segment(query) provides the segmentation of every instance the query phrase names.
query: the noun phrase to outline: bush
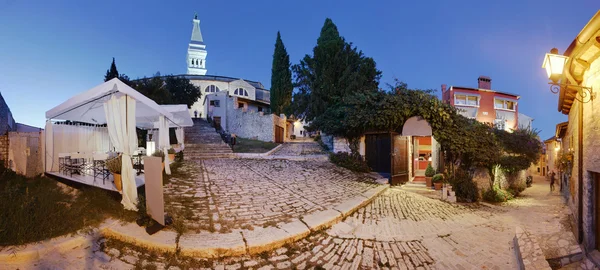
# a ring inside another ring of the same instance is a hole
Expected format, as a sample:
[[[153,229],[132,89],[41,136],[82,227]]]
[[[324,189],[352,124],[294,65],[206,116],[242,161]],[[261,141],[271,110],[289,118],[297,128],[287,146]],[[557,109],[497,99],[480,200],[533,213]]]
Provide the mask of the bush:
[[[520,184],[516,184],[512,186],[508,189],[507,190],[513,197],[517,197],[520,193],[526,189],[526,185],[522,183]]]
[[[370,172],[371,170],[365,161],[361,158],[357,158],[353,157],[348,153],[342,152],[332,153],[329,156],[330,161],[338,166],[346,168],[352,171],[359,172]]]
[[[486,190],[483,194],[483,198],[485,201],[492,202],[505,202],[509,200],[513,199],[513,195],[508,191],[507,190],[503,190],[497,187],[493,187],[493,188]]]
[[[122,157],[123,156],[119,155],[117,157],[109,159],[106,162],[107,169],[112,173],[119,174],[121,174],[122,166]]]
[[[449,177],[449,181],[453,188],[456,193],[457,198],[461,201],[468,202],[475,202],[479,200],[479,190],[476,183],[473,180],[471,175],[467,172],[458,169],[453,177]]]
[[[431,163],[432,162],[429,162],[425,172],[425,176],[428,177],[433,177],[435,175],[435,171],[432,166]]]
[[[166,151],[169,151],[166,153],[171,154],[175,154],[176,153],[174,148],[170,148]]]
[[[319,134],[314,137],[314,141],[321,141],[321,135]]]
[[[157,157],[161,157],[163,163],[165,160],[165,155],[163,151],[157,150],[159,151],[154,152],[152,155],[152,156]]]
[[[435,174],[432,178],[432,182],[435,183],[442,183],[444,181],[444,177],[443,174]]]
[[[290,139],[296,139],[296,135],[290,135]]]
[[[531,187],[533,182],[533,177],[531,176],[527,176],[526,179],[526,187]]]

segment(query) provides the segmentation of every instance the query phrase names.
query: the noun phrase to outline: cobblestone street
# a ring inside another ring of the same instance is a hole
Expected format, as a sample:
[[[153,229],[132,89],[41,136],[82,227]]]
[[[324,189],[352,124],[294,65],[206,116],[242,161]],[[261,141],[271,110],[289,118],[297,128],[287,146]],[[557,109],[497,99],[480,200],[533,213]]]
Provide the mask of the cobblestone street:
[[[182,177],[174,176],[166,186],[165,193],[167,208],[171,207],[178,211],[186,220],[188,227],[197,231],[203,230],[225,232],[238,228],[267,227],[320,210],[324,210],[346,198],[350,198],[377,185],[372,178],[341,169],[328,162],[242,159],[211,159],[209,160],[184,162],[181,169],[189,174]]]
[[[273,155],[278,156],[290,156],[313,155],[317,155],[326,154],[318,143],[317,143],[311,138],[302,138],[297,141],[288,142],[283,144],[280,148],[273,153]]]
[[[231,257],[216,259],[183,257],[168,253],[160,253],[142,249],[113,239],[104,239],[73,249],[70,253],[47,256],[37,266],[42,268],[79,269],[90,268],[113,269],[141,268],[154,269],[309,269],[317,267],[328,269],[518,269],[513,246],[515,226],[522,226],[527,229],[537,228],[535,232],[541,239],[562,233],[561,221],[567,213],[559,197],[544,190],[547,186],[537,178],[539,182],[525,192],[522,197],[501,205],[492,206],[451,204],[410,192],[400,187],[390,188],[372,202],[329,229],[311,233],[308,237],[272,251],[250,256]],[[290,162],[273,163],[268,161],[244,160],[213,161],[204,162],[208,169],[253,166],[247,171],[248,177],[260,177],[265,172],[271,172],[261,184],[268,188],[287,188],[293,202],[304,204],[296,206],[303,211],[309,211],[322,203],[328,203],[334,200],[335,194],[319,196],[320,200],[307,196],[327,187],[317,184],[319,179],[305,179],[300,172],[295,180],[281,177],[292,168],[303,170],[333,179],[340,173],[331,168],[319,168],[318,164]],[[207,173],[209,178],[221,179],[221,185],[246,186],[233,180],[233,175],[225,173],[217,174]],[[217,200],[214,204],[220,218],[236,212],[222,206],[217,206]],[[590,262],[584,260],[579,264],[570,265],[564,269],[591,269]],[[353,186],[348,184],[340,192],[349,192],[353,189],[359,189],[363,185],[359,182]],[[274,198],[259,202],[275,208],[279,202]],[[232,194],[232,201],[248,199],[237,193]],[[280,183],[269,183],[270,177],[278,177]],[[553,248],[550,240],[543,244],[545,249]],[[292,210],[288,214],[293,215],[300,212]],[[272,166],[285,167],[278,171]],[[243,224],[254,224],[249,219]]]

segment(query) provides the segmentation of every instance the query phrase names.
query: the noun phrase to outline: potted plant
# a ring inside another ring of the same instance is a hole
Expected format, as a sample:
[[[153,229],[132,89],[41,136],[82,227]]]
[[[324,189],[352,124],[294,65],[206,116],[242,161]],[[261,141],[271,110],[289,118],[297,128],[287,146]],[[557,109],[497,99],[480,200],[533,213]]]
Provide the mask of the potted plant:
[[[161,157],[162,163],[162,168],[164,171],[165,163],[164,165],[165,157],[165,153],[159,150],[157,151],[155,151],[152,155],[152,156],[157,157]]]
[[[168,156],[170,161],[173,162],[175,159],[175,153],[176,153],[174,149],[175,148],[169,148],[168,151]]]
[[[433,184],[434,182],[435,190],[441,190],[443,184],[444,178],[443,174],[435,174],[432,178]]]
[[[122,191],[121,168],[122,170],[122,159],[121,155],[118,155],[117,157],[110,159],[107,160],[106,163],[108,169],[113,175],[114,182],[115,186],[118,191]]]
[[[433,186],[432,185],[432,178],[435,174],[435,170],[433,168],[431,164],[431,162],[429,162],[427,167],[425,171],[426,186],[429,187]]]

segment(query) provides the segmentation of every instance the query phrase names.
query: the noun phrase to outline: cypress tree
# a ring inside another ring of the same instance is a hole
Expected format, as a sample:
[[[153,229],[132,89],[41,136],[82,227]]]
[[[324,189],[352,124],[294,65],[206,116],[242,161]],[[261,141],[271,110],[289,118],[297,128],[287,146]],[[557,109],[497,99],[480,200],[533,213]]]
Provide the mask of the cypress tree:
[[[324,114],[327,109],[358,93],[377,91],[381,72],[377,69],[373,59],[365,56],[342,37],[340,35],[337,27],[331,19],[327,18],[322,28],[316,45],[313,50],[313,55],[306,55],[293,69],[296,75],[296,84],[299,91],[294,95],[293,104],[294,114],[308,121],[312,121]]]
[[[112,63],[110,69],[106,71],[105,79],[104,80],[105,82],[110,80],[114,78],[119,78],[119,74],[117,69],[116,66],[114,57],[113,56]]]
[[[282,113],[289,113],[289,107],[291,103],[293,87],[292,82],[292,76],[290,68],[290,63],[289,56],[284,45],[279,31],[278,31],[274,50],[272,68],[270,99],[272,112],[278,115]]]

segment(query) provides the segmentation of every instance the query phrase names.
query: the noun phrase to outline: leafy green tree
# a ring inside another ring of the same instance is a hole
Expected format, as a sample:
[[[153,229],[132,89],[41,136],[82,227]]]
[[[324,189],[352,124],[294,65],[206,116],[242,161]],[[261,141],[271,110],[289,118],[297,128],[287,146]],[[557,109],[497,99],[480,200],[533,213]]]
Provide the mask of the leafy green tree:
[[[292,82],[292,74],[290,68],[290,63],[289,56],[284,45],[279,31],[278,30],[273,57],[270,94],[271,110],[277,115],[284,113],[290,113],[289,108],[291,103],[293,87]]]
[[[110,80],[114,78],[119,78],[119,74],[115,63],[115,59],[113,56],[112,62],[110,67],[111,68],[106,71],[105,79],[104,80],[105,82]]]
[[[155,77],[140,79],[130,82],[130,86],[142,94],[153,100],[159,104],[186,104],[190,108],[201,96],[201,92],[199,88],[191,83],[188,78],[176,76],[167,76],[161,77],[158,72]]]
[[[335,24],[328,17],[325,21],[316,45],[313,50],[313,55],[306,55],[298,65],[294,65],[295,80],[298,90],[293,99],[293,112],[297,116],[308,121],[312,121],[325,115],[326,111],[340,102],[348,104],[353,102],[345,99],[353,99],[355,95],[362,93],[377,92],[381,73],[376,67],[375,61],[371,58],[365,56],[342,37],[341,37]],[[320,129],[319,125],[317,120],[314,128]]]

